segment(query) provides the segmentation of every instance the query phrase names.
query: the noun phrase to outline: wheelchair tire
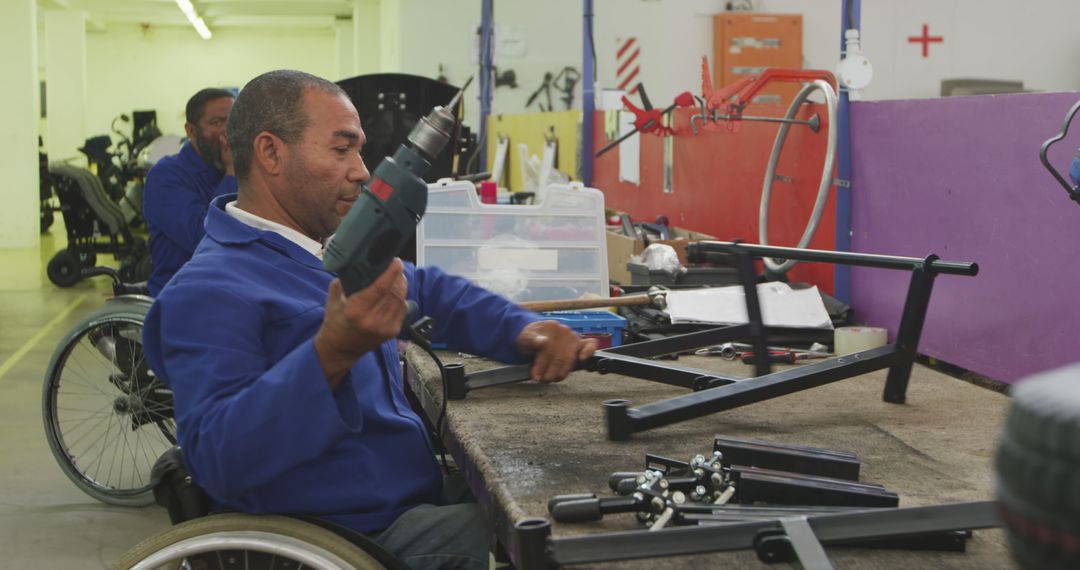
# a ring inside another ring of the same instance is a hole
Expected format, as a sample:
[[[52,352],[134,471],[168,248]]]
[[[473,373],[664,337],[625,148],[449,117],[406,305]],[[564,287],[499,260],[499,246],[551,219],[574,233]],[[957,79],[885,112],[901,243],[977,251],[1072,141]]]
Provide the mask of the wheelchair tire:
[[[1075,365],[1034,376],[1019,383],[1013,391],[1013,399],[999,443],[995,461],[997,476],[997,497],[1011,553],[1022,568],[1055,569],[1080,568],[1080,381],[1080,366]]]
[[[42,402],[44,428],[51,451],[65,474],[86,494],[104,503],[120,506],[144,506],[153,502],[150,474],[154,461],[176,442],[171,392],[159,383],[147,366],[142,351],[142,326],[151,302],[148,297],[120,296],[109,300],[106,305],[74,326],[54,351],[44,379]]]
[[[81,279],[81,270],[84,265],[78,254],[66,249],[57,252],[47,264],[47,275],[50,281],[60,287],[66,288],[71,287],[78,283]]]
[[[142,570],[156,568],[175,568],[184,559],[195,555],[214,553],[209,558],[208,570],[223,570],[231,568],[286,568],[285,561],[300,562],[305,567],[325,569],[383,569],[376,559],[342,536],[313,524],[282,516],[227,513],[197,519],[180,524],[162,533],[145,540],[123,555],[111,568],[115,570]],[[251,563],[256,556],[261,563]]]

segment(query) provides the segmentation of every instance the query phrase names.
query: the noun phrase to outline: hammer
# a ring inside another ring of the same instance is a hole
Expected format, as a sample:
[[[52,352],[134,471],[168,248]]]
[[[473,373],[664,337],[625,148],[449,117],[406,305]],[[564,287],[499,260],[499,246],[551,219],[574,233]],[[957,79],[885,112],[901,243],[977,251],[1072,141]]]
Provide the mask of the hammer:
[[[666,299],[667,289],[653,286],[644,294],[610,298],[569,299],[563,300],[537,301],[524,302],[519,304],[524,308],[537,312],[613,307],[618,306],[631,306],[652,305],[661,309],[666,308]]]

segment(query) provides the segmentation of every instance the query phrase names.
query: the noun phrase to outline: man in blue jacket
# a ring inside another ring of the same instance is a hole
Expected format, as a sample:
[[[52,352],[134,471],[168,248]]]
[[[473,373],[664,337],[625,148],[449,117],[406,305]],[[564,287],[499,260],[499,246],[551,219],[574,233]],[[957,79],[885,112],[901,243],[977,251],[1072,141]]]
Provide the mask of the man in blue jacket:
[[[292,513],[318,516],[372,536],[413,568],[487,568],[490,532],[476,503],[448,504],[441,495],[443,479],[424,425],[405,398],[396,344],[409,298],[439,323],[433,335],[453,348],[507,362],[533,361],[532,375],[541,382],[560,381],[595,350],[595,340],[584,340],[563,325],[547,320],[467,281],[431,267],[418,268],[397,260],[369,287],[346,297],[336,276],[324,270],[320,257],[323,240],[331,236],[358,196],[368,172],[359,154],[365,138],[356,109],[336,84],[296,71],[275,71],[254,78],[239,95],[229,119],[228,136],[234,157],[240,193],[214,199],[206,220],[206,235],[193,256],[158,296],[144,324],[145,351],[152,369],[172,390],[180,444],[195,481],[205,489],[218,508],[254,513]]]
[[[214,197],[235,192],[237,187],[233,171],[233,160],[225,139],[227,119],[234,101],[233,93],[222,89],[206,88],[193,95],[187,103],[185,128],[187,140],[178,154],[163,158],[149,171],[144,191],[143,212],[150,234],[150,247],[153,270],[147,285],[152,296],[156,296],[172,276],[191,256],[204,234],[203,223],[210,202]]]

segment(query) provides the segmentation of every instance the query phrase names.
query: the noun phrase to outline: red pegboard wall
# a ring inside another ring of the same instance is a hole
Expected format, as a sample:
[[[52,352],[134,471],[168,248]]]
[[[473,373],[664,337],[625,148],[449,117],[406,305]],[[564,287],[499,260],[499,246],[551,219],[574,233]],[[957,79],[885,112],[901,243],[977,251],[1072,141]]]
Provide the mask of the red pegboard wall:
[[[749,243],[758,243],[759,208],[764,175],[779,123],[741,122],[737,131],[702,131],[695,136],[690,127],[691,109],[679,109],[675,112],[673,152],[673,192],[667,195],[662,188],[664,138],[648,134],[641,138],[641,185],[618,181],[619,152],[614,150],[594,160],[593,186],[604,192],[606,207],[629,213],[636,220],[654,221],[657,216],[666,215],[671,224],[726,240],[741,239]],[[795,246],[803,233],[816,197],[827,143],[828,119],[823,104],[804,105],[797,118],[806,119],[818,112],[822,125],[818,134],[803,126],[791,126],[777,169],[778,179],[773,184],[769,226],[770,245]],[[788,273],[791,280],[811,283],[828,293],[833,293],[834,265],[801,262]],[[833,250],[835,245],[835,191],[833,187],[816,233],[808,248]],[[751,105],[743,113],[748,116],[782,116],[787,109],[778,105]],[[604,131],[604,114],[601,110],[594,115],[594,149],[609,143]]]

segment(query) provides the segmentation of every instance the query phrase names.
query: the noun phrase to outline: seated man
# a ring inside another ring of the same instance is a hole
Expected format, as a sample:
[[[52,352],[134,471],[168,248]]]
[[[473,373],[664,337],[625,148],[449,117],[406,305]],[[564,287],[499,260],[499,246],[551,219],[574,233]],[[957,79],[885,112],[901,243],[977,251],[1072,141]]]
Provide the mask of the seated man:
[[[143,212],[150,234],[150,248],[153,268],[148,287],[151,295],[156,296],[177,270],[190,259],[204,233],[203,222],[211,200],[220,195],[236,192],[236,181],[233,171],[233,160],[225,139],[227,119],[234,101],[233,94],[223,89],[207,88],[198,92],[187,101],[185,130],[188,139],[178,154],[161,159],[148,173],[144,191]]]
[[[441,495],[443,482],[425,426],[406,400],[396,345],[409,298],[438,323],[433,336],[454,348],[508,362],[533,360],[532,377],[545,382],[562,380],[579,360],[591,356],[597,344],[467,281],[431,267],[417,268],[396,259],[370,287],[345,297],[340,281],[322,267],[321,243],[335,231],[370,176],[359,154],[365,139],[357,112],[345,93],[333,83],[296,71],[273,71],[255,78],[241,91],[229,118],[228,137],[234,156],[240,194],[214,199],[206,219],[206,235],[193,256],[158,296],[144,324],[145,352],[158,377],[173,389],[179,439],[188,467],[219,508],[254,513],[305,514],[324,518],[373,537],[414,568],[487,568],[490,533],[476,504],[446,504]]]

